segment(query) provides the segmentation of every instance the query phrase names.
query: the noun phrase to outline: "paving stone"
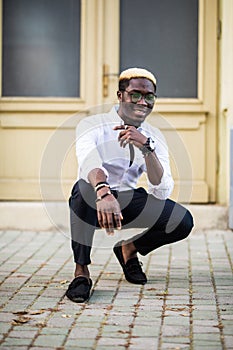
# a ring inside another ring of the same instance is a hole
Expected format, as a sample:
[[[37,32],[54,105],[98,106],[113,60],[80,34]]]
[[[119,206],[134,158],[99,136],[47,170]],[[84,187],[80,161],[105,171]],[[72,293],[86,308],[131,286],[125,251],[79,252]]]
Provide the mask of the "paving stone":
[[[123,339],[119,337],[115,338],[111,337],[101,337],[98,342],[98,345],[97,349],[98,349],[102,346],[112,346],[112,348],[115,347],[119,346],[121,350],[122,345],[124,347],[127,343],[126,339],[123,338]]]
[[[36,329],[32,330],[31,329],[29,330],[17,330],[17,328],[14,329],[14,330],[9,333],[8,337],[11,338],[21,338],[19,339],[28,338],[32,338],[37,334],[37,330]]]
[[[0,325],[0,333],[2,337],[4,333],[5,334],[9,332],[7,331],[9,331],[11,327],[11,323],[5,323],[1,322]]]
[[[175,324],[177,326],[189,326],[189,317],[183,317],[179,315],[178,316],[174,316],[166,317],[164,320],[164,324],[167,326],[173,326]]]
[[[43,335],[67,335],[67,334],[69,331],[69,329],[63,328],[57,328],[47,327],[42,329],[40,334]]]
[[[29,346],[32,340],[31,338],[24,338],[26,337],[18,338],[11,338],[9,337],[4,341],[3,346],[7,346],[8,348],[14,346],[20,347],[23,346]]]
[[[78,339],[82,338],[91,339],[95,339],[98,334],[98,329],[94,328],[95,327],[91,328],[78,326],[72,329],[69,335],[69,339]]]
[[[18,346],[19,345],[14,346],[10,345],[10,350],[28,350],[28,346],[20,346],[22,345]],[[3,350],[9,350],[9,346],[6,346],[2,345],[0,349]],[[39,349],[41,350],[41,348]],[[48,348],[47,350],[49,350]]]
[[[177,337],[188,337],[190,333],[190,329],[189,325],[183,326],[178,326],[175,322],[173,326],[167,325],[163,326],[162,330],[163,338],[170,337],[170,336]]]
[[[228,254],[233,255],[232,232],[212,230],[191,235],[189,239],[170,246],[166,246],[140,259],[148,271],[148,283],[144,286],[131,284],[126,281],[112,251],[112,246],[104,233],[97,237],[97,244],[93,252],[93,263],[90,268],[94,284],[93,293],[89,301],[83,304],[72,303],[64,295],[70,280],[72,280],[74,267],[69,240],[59,233],[47,233],[10,231],[0,235],[1,258],[0,265],[0,277],[3,281],[0,293],[2,306],[0,310],[0,349],[23,350],[51,350],[57,348],[67,350],[105,350],[114,348],[134,350],[150,349],[157,350],[170,349],[215,350],[233,350],[233,303],[230,291],[233,285],[231,268],[226,250],[228,246]],[[28,322],[12,326],[12,320],[21,317],[31,317]],[[28,311],[25,315],[12,314],[17,311]]]
[[[132,350],[140,350],[144,349],[149,350],[153,350],[157,349],[158,339],[156,338],[152,338],[142,337],[134,338],[134,337],[130,340],[129,349]]]
[[[231,348],[233,348],[233,335],[231,334],[232,335],[228,335],[224,337],[224,340],[226,347],[230,349]]]
[[[154,326],[156,325],[148,326],[144,326],[137,325],[132,329],[132,333],[134,336],[145,337],[157,337],[159,334],[160,329],[160,325]]]
[[[75,349],[86,348],[91,349],[93,346],[95,342],[95,340],[91,339],[84,338],[81,338],[77,339],[68,339],[66,343],[65,344],[65,349],[69,348],[70,347],[75,347]]]
[[[209,349],[217,350],[222,349],[222,346],[220,341],[210,342],[211,341],[195,340],[194,339],[193,344],[194,349],[202,350],[200,349],[211,350]]]
[[[35,341],[35,346],[44,346],[42,347],[48,346],[48,347],[52,345],[53,347],[57,347],[62,346],[63,343],[65,339],[65,336],[63,335],[57,335],[59,334],[53,335],[46,335],[42,334],[44,335],[39,335]]]

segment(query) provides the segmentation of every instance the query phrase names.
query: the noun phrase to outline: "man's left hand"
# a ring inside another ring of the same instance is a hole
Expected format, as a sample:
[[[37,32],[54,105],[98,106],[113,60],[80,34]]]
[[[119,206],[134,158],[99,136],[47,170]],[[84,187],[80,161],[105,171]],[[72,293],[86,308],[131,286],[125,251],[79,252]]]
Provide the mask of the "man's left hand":
[[[132,144],[136,147],[140,149],[147,140],[147,137],[140,133],[135,126],[121,125],[120,126],[116,126],[112,129],[117,130],[121,130],[120,134],[119,132],[118,141],[120,142],[120,146],[124,148],[125,148],[128,143]]]

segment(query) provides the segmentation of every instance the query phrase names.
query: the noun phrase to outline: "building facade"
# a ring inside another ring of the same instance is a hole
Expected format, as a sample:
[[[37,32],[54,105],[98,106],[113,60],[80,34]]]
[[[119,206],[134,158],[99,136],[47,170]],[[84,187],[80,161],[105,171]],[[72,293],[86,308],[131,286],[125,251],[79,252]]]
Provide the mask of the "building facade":
[[[170,149],[172,169],[175,180],[173,198],[185,203],[213,203],[229,205],[230,182],[230,129],[233,125],[233,40],[233,0],[147,0],[143,3],[136,0],[1,0],[1,51],[0,134],[0,200],[5,201],[66,201],[77,174],[77,164],[75,154],[75,127],[79,120],[87,115],[108,109],[116,102],[117,76],[122,69],[135,66],[145,67],[154,73],[158,82],[158,98],[150,119],[151,123],[161,128],[167,140]]]

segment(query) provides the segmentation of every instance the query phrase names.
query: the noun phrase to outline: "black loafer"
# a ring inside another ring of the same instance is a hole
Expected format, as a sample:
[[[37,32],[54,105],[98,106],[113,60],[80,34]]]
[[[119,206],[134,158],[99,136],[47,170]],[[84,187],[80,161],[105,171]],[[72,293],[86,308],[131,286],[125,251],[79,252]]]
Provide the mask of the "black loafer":
[[[145,274],[142,270],[141,265],[137,257],[129,259],[125,264],[124,261],[122,251],[122,247],[123,241],[119,241],[114,247],[113,250],[119,262],[122,267],[126,280],[131,283],[137,284],[141,284],[143,285],[147,283],[147,278]]]
[[[89,278],[84,277],[82,276],[78,276],[71,282],[66,292],[66,296],[72,301],[77,303],[81,303],[84,302],[88,300],[90,296],[90,292],[92,287],[92,280]]]

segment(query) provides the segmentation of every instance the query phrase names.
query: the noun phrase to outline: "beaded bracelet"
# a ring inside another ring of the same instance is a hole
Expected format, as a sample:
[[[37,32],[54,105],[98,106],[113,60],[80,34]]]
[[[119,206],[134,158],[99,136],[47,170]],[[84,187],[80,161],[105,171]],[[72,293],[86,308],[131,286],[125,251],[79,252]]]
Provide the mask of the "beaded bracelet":
[[[96,186],[95,187],[95,192],[96,192],[101,189],[105,187],[111,188],[110,187],[108,184],[100,184]]]
[[[110,187],[108,183],[106,182],[99,182],[99,184],[98,182],[94,188],[95,192],[97,192],[100,188],[105,187]]]
[[[100,201],[107,196],[112,194],[109,190],[108,192],[101,196],[97,197],[97,199],[95,201],[96,203]]]

